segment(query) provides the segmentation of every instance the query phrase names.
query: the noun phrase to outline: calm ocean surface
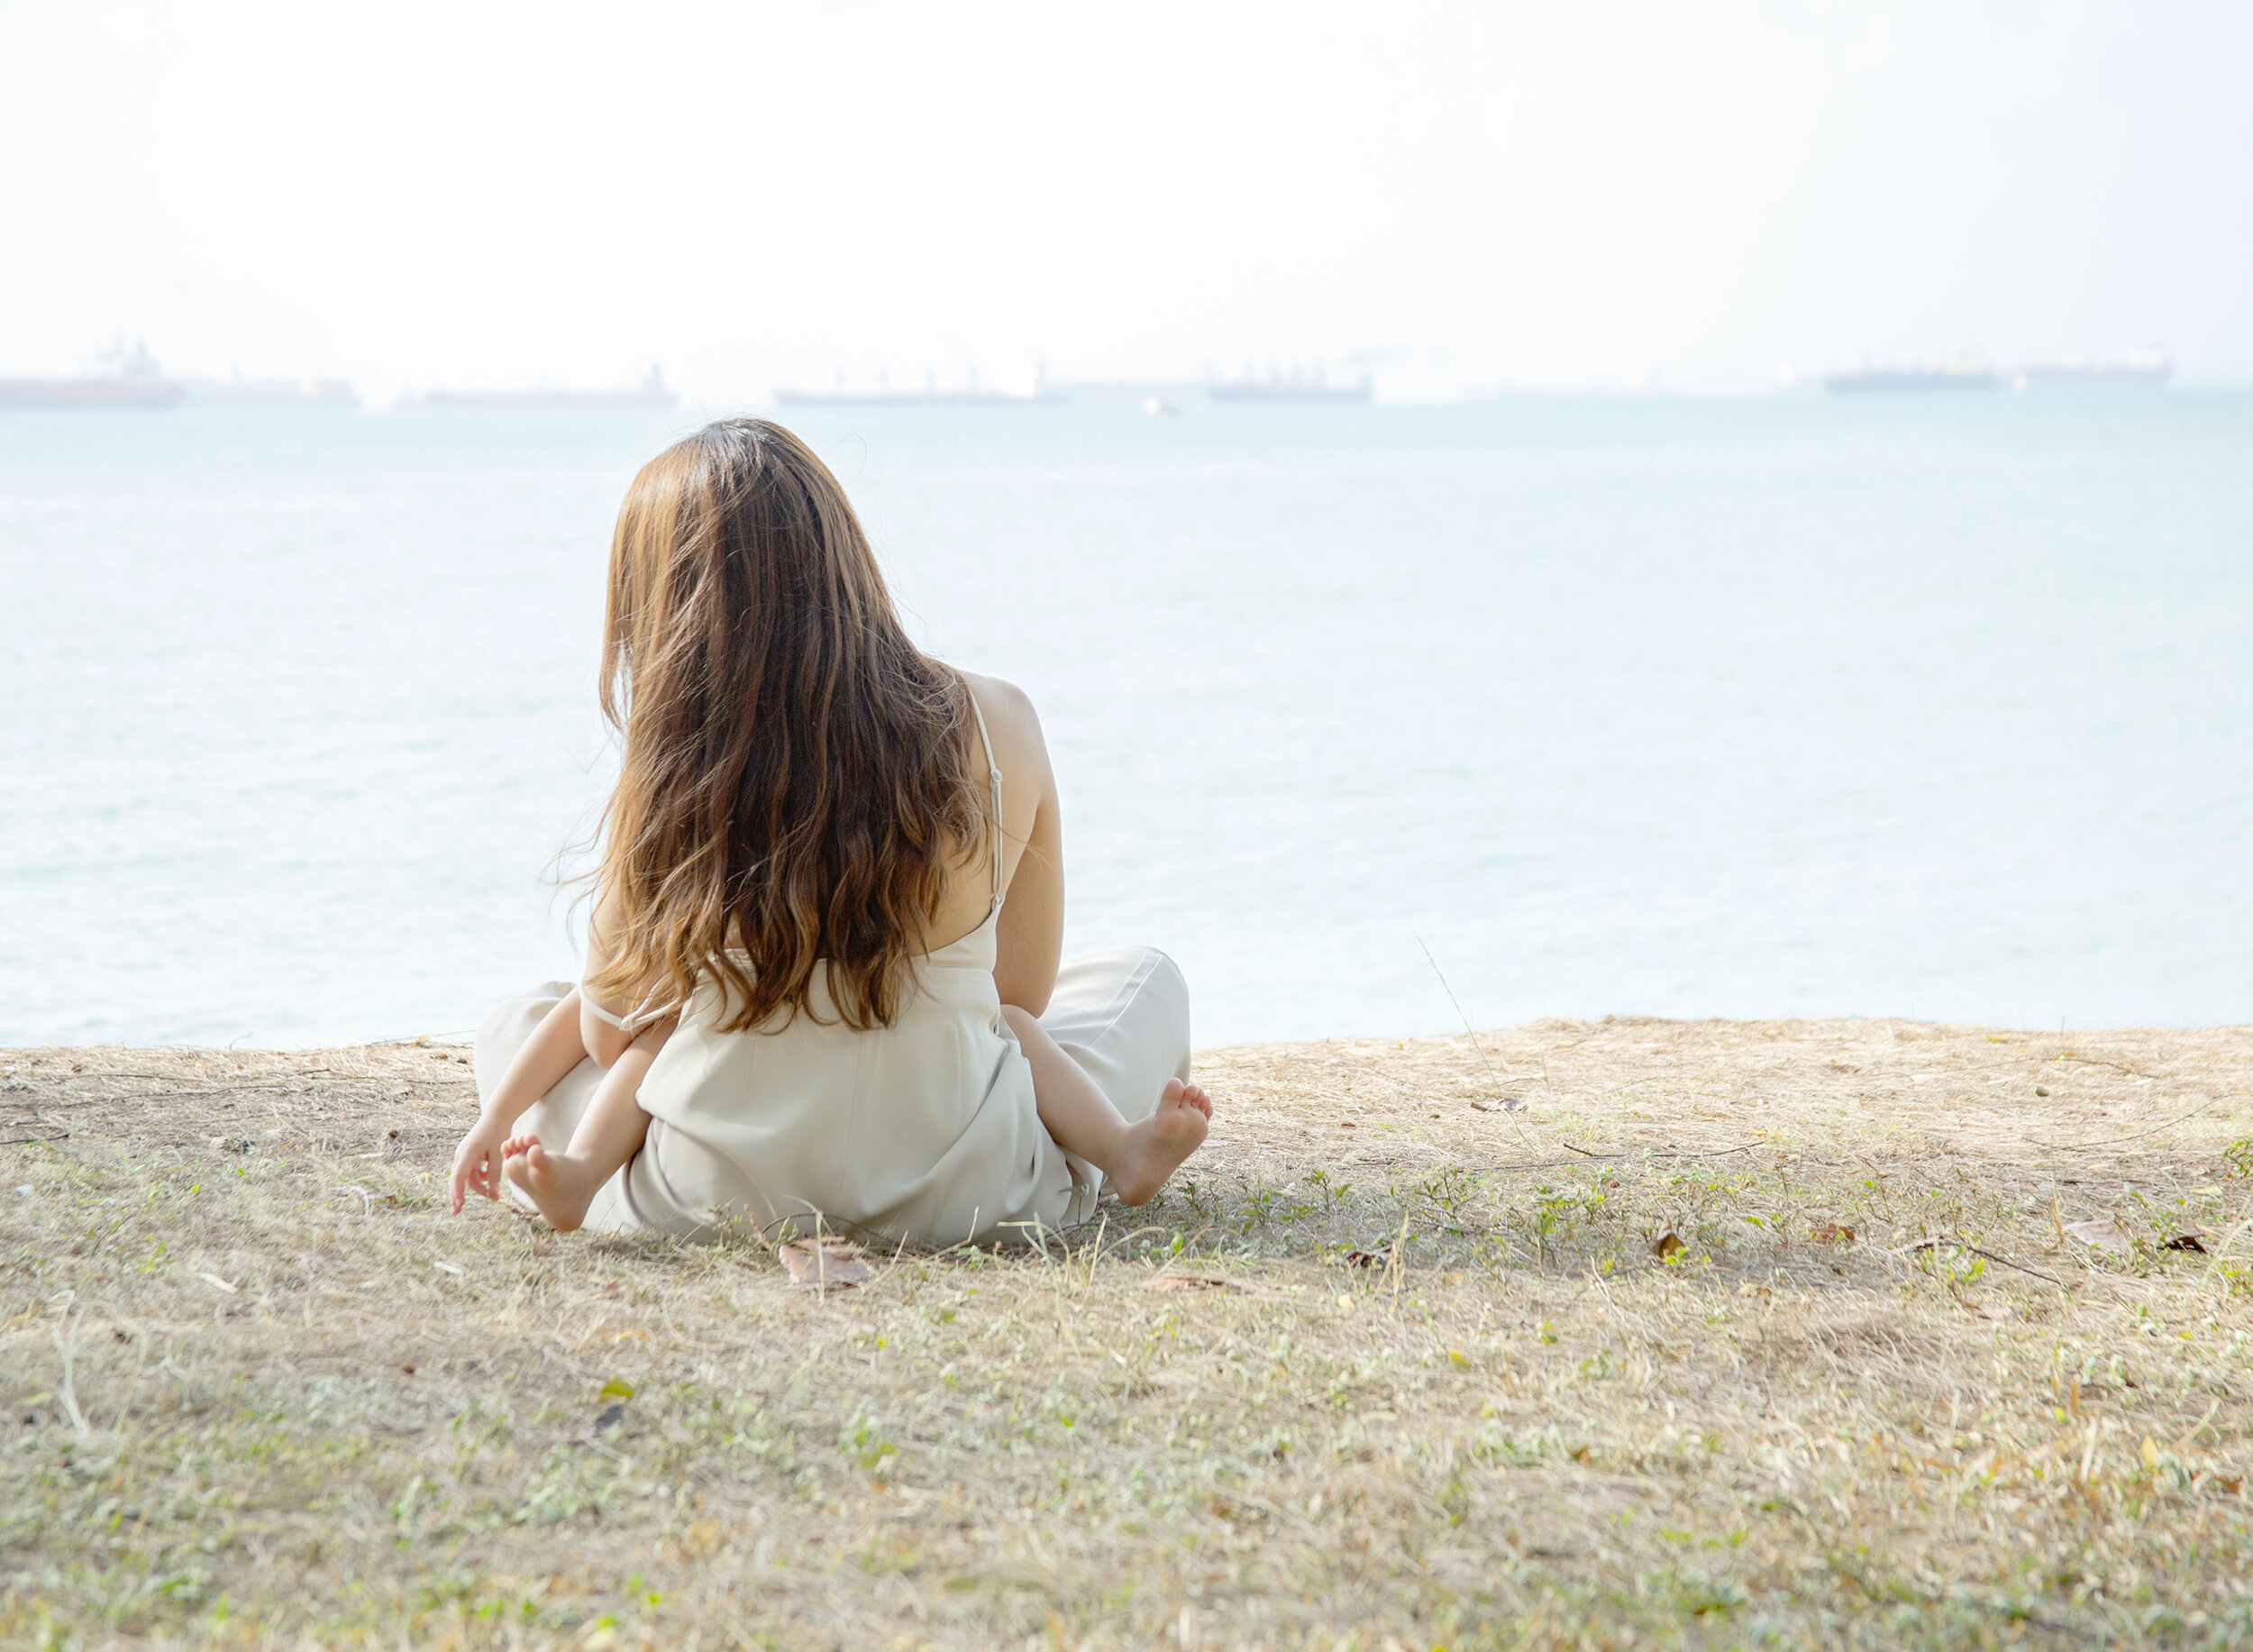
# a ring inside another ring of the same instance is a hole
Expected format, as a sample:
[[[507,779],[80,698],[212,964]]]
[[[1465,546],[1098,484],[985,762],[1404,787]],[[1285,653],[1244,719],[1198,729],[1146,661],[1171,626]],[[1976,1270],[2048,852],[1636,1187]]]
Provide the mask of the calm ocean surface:
[[[1528,401],[1451,408],[1195,407],[1177,421],[1084,407],[809,414],[795,420],[846,481],[917,634],[945,658],[1020,682],[1041,707],[1063,786],[1072,949],[1143,940],[1174,953],[1192,983],[1201,1044],[1458,1027],[1419,936],[1481,1026],[1545,1015],[1887,1015],[2039,1027],[2253,1021],[2253,393],[2190,392],[1728,402]],[[576,969],[578,923],[552,861],[589,824],[607,769],[592,682],[607,529],[626,480],[689,415],[435,414],[0,416],[0,1043],[229,1041],[288,1045],[468,1029],[500,995]]]

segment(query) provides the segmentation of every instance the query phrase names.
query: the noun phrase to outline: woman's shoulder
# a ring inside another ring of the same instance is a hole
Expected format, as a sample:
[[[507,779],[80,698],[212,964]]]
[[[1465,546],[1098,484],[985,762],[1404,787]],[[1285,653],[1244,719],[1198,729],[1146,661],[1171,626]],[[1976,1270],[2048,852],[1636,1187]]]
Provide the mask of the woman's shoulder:
[[[1000,678],[966,671],[959,672],[998,742],[1013,737],[1044,746],[1038,715],[1028,694],[1016,684]]]
[[[1050,764],[1040,721],[1030,697],[1020,687],[1001,678],[964,671],[960,674],[983,716],[992,743],[994,762],[1011,783],[1030,783],[1045,791]]]
[[[1017,685],[1004,679],[958,669],[957,674],[972,694],[989,720],[1000,716],[1028,720],[1036,727],[1037,717],[1030,697]]]

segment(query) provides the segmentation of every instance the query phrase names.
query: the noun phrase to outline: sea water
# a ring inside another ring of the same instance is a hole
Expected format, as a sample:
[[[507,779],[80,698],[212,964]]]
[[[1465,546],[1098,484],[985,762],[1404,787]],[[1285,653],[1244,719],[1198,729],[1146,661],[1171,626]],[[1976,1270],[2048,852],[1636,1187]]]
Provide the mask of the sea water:
[[[2253,394],[2186,391],[1735,401],[1526,400],[1449,407],[1192,406],[1178,419],[1094,406],[820,410],[793,416],[851,490],[917,637],[950,661],[1019,682],[1040,707],[1062,789],[1072,949],[1147,941],[1181,960],[1204,1043],[1431,1032],[1546,1016],[1894,1016],[2025,1027],[2247,1022],[2253,1006]],[[529,413],[0,415],[0,1044],[205,1041],[295,1045],[466,1030],[500,996],[576,970],[583,911],[559,881],[596,817],[612,759],[594,704],[603,571],[612,514],[636,465],[696,421],[689,414]]]

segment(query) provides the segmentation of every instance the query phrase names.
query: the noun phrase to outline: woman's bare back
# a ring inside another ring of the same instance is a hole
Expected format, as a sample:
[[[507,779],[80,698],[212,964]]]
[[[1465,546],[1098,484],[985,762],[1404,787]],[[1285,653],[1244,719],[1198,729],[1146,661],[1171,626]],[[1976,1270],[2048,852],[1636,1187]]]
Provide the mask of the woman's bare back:
[[[995,976],[1001,1000],[1039,1015],[1048,1004],[1061,955],[1064,900],[1060,823],[1054,779],[1036,713],[1024,692],[1002,680],[962,673],[977,703],[992,743],[992,762],[1001,774],[1003,863],[1000,881],[1007,894],[999,927]],[[974,931],[989,916],[993,884],[988,840],[982,837],[952,867],[929,932],[935,950]],[[975,717],[965,727],[972,773],[981,772],[986,763]]]
[[[995,981],[1001,1000],[1039,1015],[1048,1006],[1061,955],[1064,899],[1060,822],[1054,779],[1036,712],[1023,691],[1002,680],[962,672],[992,742],[992,763],[1001,773],[1004,906],[998,925]],[[993,882],[988,836],[984,832],[950,868],[929,931],[932,951],[968,936],[986,921],[991,908]],[[607,1022],[607,1017],[625,1017],[641,1006],[587,994],[583,1031],[588,1051],[605,1066],[615,1061],[632,1042],[631,1035]],[[589,928],[587,974],[590,978],[609,958],[607,902],[598,899]],[[964,727],[971,773],[982,774],[987,762],[975,716]]]

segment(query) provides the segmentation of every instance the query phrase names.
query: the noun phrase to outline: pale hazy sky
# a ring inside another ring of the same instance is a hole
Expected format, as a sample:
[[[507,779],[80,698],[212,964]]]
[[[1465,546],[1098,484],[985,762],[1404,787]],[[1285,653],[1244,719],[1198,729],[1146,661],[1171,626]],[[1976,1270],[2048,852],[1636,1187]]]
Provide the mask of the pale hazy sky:
[[[699,400],[888,368],[896,385],[977,364],[991,380],[1044,359],[1056,375],[1199,373],[1257,360],[1376,361],[1386,395],[1442,395],[1502,381],[1723,386],[1864,361],[1976,351],[2003,362],[2167,347],[2191,378],[2253,379],[2253,7],[2239,0],[2117,3],[1402,5],[931,5],[302,0],[201,5],[0,2],[0,371],[74,372],[113,334],[141,335],[173,372],[341,373],[379,398],[406,387],[629,382],[654,361]]]

